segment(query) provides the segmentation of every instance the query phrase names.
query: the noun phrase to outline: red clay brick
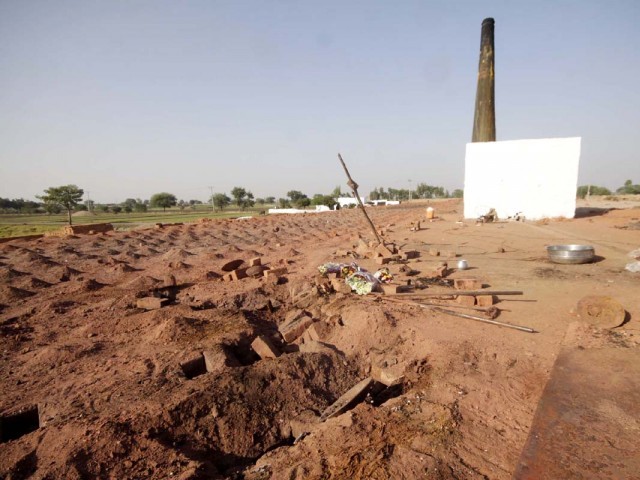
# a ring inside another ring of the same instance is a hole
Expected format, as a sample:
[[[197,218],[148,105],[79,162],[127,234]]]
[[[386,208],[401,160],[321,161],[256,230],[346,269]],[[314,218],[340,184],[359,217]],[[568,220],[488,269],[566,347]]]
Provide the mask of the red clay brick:
[[[492,295],[477,295],[476,299],[478,306],[484,307],[488,307],[493,305],[495,302],[495,297]]]
[[[476,300],[474,296],[468,295],[458,295],[456,298],[457,303],[458,303],[465,306],[474,306]]]
[[[277,358],[280,354],[279,350],[275,347],[269,338],[263,335],[259,335],[252,343],[251,346],[254,351],[263,359],[270,358]]]

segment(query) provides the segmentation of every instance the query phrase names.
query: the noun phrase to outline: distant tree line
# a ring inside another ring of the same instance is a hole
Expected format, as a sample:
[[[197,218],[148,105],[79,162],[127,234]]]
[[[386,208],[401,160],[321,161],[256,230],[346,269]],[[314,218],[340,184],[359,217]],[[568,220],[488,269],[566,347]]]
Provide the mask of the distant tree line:
[[[433,186],[423,183],[418,183],[415,189],[399,189],[388,187],[386,190],[382,187],[374,188],[369,195],[369,200],[398,200],[421,199],[450,198],[463,198],[463,190],[457,189],[450,192],[439,186]]]
[[[600,195],[612,195],[612,192],[608,188],[594,185],[582,185],[577,188],[577,198],[585,198],[588,194],[597,196]],[[629,195],[640,194],[640,184],[634,184],[632,180],[629,179],[624,182],[623,186],[618,188],[615,193],[619,195]]]

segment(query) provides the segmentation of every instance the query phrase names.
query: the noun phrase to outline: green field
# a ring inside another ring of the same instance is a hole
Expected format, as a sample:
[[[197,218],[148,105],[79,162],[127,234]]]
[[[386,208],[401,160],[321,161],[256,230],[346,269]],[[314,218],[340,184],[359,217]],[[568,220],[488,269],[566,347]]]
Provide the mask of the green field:
[[[124,230],[134,228],[148,224],[167,223],[194,222],[201,218],[232,218],[242,216],[253,216],[270,207],[253,207],[243,211],[230,208],[221,212],[212,212],[210,207],[202,205],[196,210],[189,209],[181,210],[177,208],[167,209],[165,213],[161,209],[140,213],[98,213],[90,215],[73,216],[73,224],[77,225],[97,223],[112,223],[116,230]],[[47,231],[60,229],[68,224],[68,218],[66,213],[57,215],[39,214],[0,214],[0,238],[42,234]]]

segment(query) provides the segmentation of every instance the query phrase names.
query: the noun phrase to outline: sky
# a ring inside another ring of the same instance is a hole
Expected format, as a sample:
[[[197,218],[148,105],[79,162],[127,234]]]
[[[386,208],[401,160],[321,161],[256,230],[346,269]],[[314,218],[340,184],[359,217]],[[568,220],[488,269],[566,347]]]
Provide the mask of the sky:
[[[413,188],[420,182],[452,189],[463,188],[465,144],[471,140],[482,19],[495,17],[496,119],[498,140],[582,136],[579,184],[590,183],[616,189],[628,178],[640,183],[640,164],[637,153],[640,118],[640,2],[635,0],[473,1],[332,1],[279,0],[131,1],[0,0],[0,197],[32,199],[50,186],[77,184],[96,202],[119,202],[127,198],[146,198],[163,190],[183,199],[207,199],[212,191],[229,193],[234,186],[244,187],[258,197],[284,197],[289,190],[299,190],[309,195],[331,192],[337,185],[349,190],[336,154],[341,153],[364,196],[376,187]]]

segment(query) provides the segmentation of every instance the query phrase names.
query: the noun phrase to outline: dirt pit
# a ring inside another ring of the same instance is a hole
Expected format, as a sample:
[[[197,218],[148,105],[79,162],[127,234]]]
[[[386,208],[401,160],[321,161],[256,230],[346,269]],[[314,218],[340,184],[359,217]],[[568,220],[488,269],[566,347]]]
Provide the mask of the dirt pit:
[[[489,290],[523,290],[523,296],[498,296],[499,321],[532,327],[539,333],[531,334],[448,315],[405,302],[386,301],[381,295],[359,295],[319,285],[317,267],[326,262],[352,263],[374,272],[380,266],[361,252],[373,236],[358,210],[220,221],[118,232],[12,241],[0,245],[0,431],[0,478],[302,479],[315,478],[383,479],[392,478],[465,479],[511,479],[530,431],[535,411],[570,323],[576,321],[575,306],[583,295],[605,292],[624,304],[629,320],[616,330],[597,332],[611,347],[638,352],[638,276],[624,270],[628,252],[639,247],[636,232],[626,226],[640,216],[632,210],[617,210],[565,221],[483,224],[460,220],[463,206],[456,200],[433,203],[438,219],[426,220],[426,203],[367,209],[386,240],[415,255],[388,264],[396,284],[404,286],[430,276],[447,261],[446,279],[474,277]],[[590,243],[602,260],[588,265],[557,265],[547,262],[544,246],[559,243]],[[347,391],[369,376],[376,378],[343,413],[324,420],[323,413]],[[222,267],[237,259],[247,268],[258,259],[275,274],[230,278]],[[448,281],[424,281],[412,294],[454,290]],[[280,330],[296,315],[305,330],[287,343]],[[274,358],[261,358],[251,344],[261,335],[275,351]],[[463,273],[453,267],[463,257],[471,267]]]

